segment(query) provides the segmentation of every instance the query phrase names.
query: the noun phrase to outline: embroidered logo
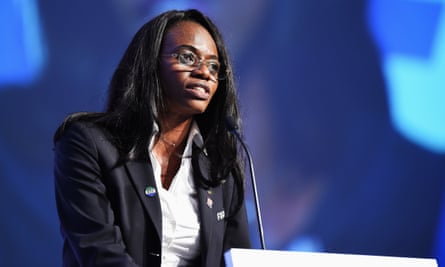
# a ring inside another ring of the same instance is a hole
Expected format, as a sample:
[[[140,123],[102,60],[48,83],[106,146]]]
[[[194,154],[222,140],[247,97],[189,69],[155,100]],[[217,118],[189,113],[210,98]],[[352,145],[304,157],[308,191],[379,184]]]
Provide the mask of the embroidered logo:
[[[220,221],[224,219],[225,217],[225,211],[223,210],[219,212],[217,212],[216,216],[217,214],[217,221]]]

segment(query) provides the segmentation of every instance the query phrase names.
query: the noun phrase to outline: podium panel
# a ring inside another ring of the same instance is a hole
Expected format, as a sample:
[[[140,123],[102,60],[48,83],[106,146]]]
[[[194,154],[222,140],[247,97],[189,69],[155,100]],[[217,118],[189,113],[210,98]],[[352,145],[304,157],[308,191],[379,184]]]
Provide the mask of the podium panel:
[[[265,266],[272,267],[276,266],[283,267],[359,267],[438,267],[436,259],[420,258],[396,257],[347,254],[328,253],[308,252],[285,251],[250,249],[231,249],[225,253],[225,259],[227,267],[261,267]]]

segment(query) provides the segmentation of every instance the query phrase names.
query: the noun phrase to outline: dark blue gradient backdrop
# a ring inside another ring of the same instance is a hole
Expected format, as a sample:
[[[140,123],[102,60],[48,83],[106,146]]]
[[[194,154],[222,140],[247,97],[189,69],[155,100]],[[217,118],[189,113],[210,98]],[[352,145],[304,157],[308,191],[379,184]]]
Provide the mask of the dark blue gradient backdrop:
[[[222,30],[233,59],[244,121],[245,138],[253,153],[267,245],[268,249],[333,252],[412,257],[435,257],[445,265],[445,0],[301,0],[293,1],[251,0],[197,1],[123,0],[107,1],[3,0],[0,5],[0,232],[0,266],[61,266],[61,240],[54,198],[52,136],[56,128],[66,115],[73,112],[102,110],[110,77],[132,36],[145,20],[166,9],[199,8],[212,17]],[[247,194],[253,244],[259,248],[254,208],[249,184]]]

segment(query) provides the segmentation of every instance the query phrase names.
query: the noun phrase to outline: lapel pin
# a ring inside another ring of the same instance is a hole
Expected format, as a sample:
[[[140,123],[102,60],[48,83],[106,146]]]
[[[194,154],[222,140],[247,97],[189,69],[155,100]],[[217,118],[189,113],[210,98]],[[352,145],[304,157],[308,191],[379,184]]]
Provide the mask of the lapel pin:
[[[207,199],[207,203],[206,201],[207,206],[211,209],[213,206],[213,200],[212,199],[208,197]]]
[[[154,197],[156,194],[156,188],[151,186],[147,186],[145,189],[145,195],[149,197]]]

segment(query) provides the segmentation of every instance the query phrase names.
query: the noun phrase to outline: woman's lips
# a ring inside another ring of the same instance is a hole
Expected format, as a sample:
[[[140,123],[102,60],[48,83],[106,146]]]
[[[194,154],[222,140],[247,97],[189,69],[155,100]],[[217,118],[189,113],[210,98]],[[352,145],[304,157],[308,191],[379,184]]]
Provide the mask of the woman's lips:
[[[187,92],[197,99],[206,100],[210,97],[209,91],[209,87],[207,85],[200,83],[191,83],[186,86],[186,92]]]

